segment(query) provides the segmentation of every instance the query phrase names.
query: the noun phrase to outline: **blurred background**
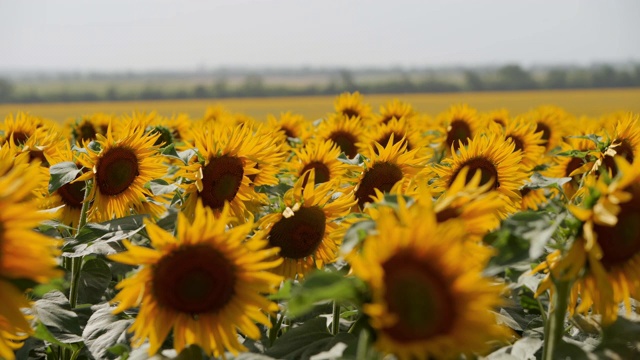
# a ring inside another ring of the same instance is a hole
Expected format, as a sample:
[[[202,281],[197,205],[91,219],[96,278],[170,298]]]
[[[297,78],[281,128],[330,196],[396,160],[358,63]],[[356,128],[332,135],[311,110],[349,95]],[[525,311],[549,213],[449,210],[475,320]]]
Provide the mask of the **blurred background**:
[[[356,90],[370,94],[444,93],[556,89],[627,88],[640,87],[640,0],[600,1],[596,0],[534,1],[489,0],[485,1],[443,1],[317,0],[297,1],[289,0],[149,1],[94,0],[22,1],[0,0],[0,103],[13,104],[158,100],[327,95]]]

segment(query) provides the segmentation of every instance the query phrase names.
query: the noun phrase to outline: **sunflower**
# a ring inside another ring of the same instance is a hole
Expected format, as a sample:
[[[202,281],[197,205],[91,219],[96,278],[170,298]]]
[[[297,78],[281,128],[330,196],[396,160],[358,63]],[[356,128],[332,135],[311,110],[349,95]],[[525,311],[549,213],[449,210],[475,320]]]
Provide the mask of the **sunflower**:
[[[536,132],[542,133],[543,146],[545,146],[545,150],[549,151],[555,148],[561,144],[563,136],[567,135],[568,131],[567,127],[572,121],[570,115],[560,108],[551,106],[542,106],[537,109],[530,112],[524,115],[525,118],[530,118],[536,125]]]
[[[111,302],[117,303],[116,314],[129,308],[140,307],[139,312],[130,330],[134,333],[134,345],[139,346],[146,338],[150,341],[149,355],[154,355],[160,348],[171,330],[173,330],[173,347],[179,352],[188,345],[197,344],[208,354],[218,357],[228,350],[235,354],[246,349],[238,340],[237,328],[244,336],[254,339],[260,338],[260,332],[254,321],[270,328],[271,323],[263,311],[273,312],[278,310],[278,306],[267,299],[264,294],[274,293],[282,278],[264,271],[278,265],[281,260],[266,260],[278,252],[277,248],[264,249],[267,243],[258,233],[247,239],[252,227],[252,222],[226,230],[230,222],[229,207],[225,206],[215,218],[212,210],[197,202],[194,219],[191,223],[182,212],[178,216],[176,236],[145,220],[146,227],[153,249],[134,245],[127,241],[123,242],[128,251],[110,256],[111,260],[130,265],[141,265],[140,270],[132,276],[120,282],[116,287],[121,290]]]
[[[296,179],[300,178],[304,176],[302,187],[305,186],[309,176],[309,169],[315,169],[315,182],[318,184],[334,180],[340,181],[351,169],[357,168],[341,161],[338,158],[341,152],[339,147],[331,141],[315,140],[308,142],[303,148],[293,149],[294,156],[287,164],[287,166]]]
[[[544,159],[545,149],[543,145],[542,132],[536,132],[536,125],[532,122],[524,118],[517,118],[506,123],[503,131],[505,139],[512,141],[515,147],[515,152],[522,152],[522,161],[521,163],[523,170],[529,171],[542,163]]]
[[[51,209],[61,207],[55,216],[64,224],[72,227],[76,227],[80,218],[81,208],[84,200],[86,181],[75,181],[64,185],[50,194],[47,186],[43,187],[40,192],[41,198],[40,208],[45,209]],[[72,151],[68,142],[63,142],[57,149],[56,155],[52,158],[51,163],[52,166],[62,162],[74,162],[78,168],[83,168]],[[44,180],[48,180],[47,176]]]
[[[255,127],[248,123],[238,125],[253,132],[253,137],[256,138],[256,145],[254,153],[256,163],[255,167],[259,172],[248,176],[254,186],[262,186],[266,185],[273,186],[278,185],[279,181],[278,175],[281,170],[282,164],[285,160],[288,154],[285,150],[283,144],[276,139],[269,128],[260,124]]]
[[[503,108],[504,109],[499,109],[485,113],[481,114],[481,117],[484,119],[485,123],[493,123],[498,125],[503,128],[505,128],[510,120],[509,111]]]
[[[396,186],[402,188],[406,188],[409,182],[418,182],[420,177],[418,175],[426,166],[428,158],[419,156],[418,149],[406,150],[407,142],[394,142],[393,134],[390,140],[385,147],[377,143],[374,145],[377,151],[370,149],[371,157],[365,160],[364,165],[365,169],[355,181],[355,196],[359,206],[361,209],[372,200],[372,196],[376,196],[376,191],[383,192],[389,192]]]
[[[388,122],[379,124],[371,127],[365,134],[361,143],[357,144],[359,148],[359,152],[368,157],[370,157],[374,154],[370,151],[376,152],[378,148],[373,145],[377,143],[385,147],[393,139],[393,143],[402,143],[406,145],[406,151],[417,149],[421,156],[431,156],[431,148],[428,147],[428,138],[424,137],[417,129],[411,126],[405,117],[399,119],[394,118]]]
[[[543,171],[543,175],[554,178],[571,177],[572,180],[562,185],[562,189],[568,198],[572,198],[578,193],[583,175],[591,170],[595,164],[595,159],[601,155],[597,149],[597,144],[583,136],[589,135],[602,135],[601,129],[594,124],[587,124],[576,134],[580,137],[567,137],[558,147],[559,153],[564,155],[556,155],[552,156],[549,168]],[[569,154],[574,151],[579,152],[587,152],[588,156],[572,156],[563,154]]]
[[[60,252],[56,249],[60,242],[32,230],[42,222],[49,219],[51,215],[37,211],[37,203],[32,194],[41,182],[42,173],[40,167],[26,163],[17,163],[8,152],[7,147],[2,147],[0,152],[0,225],[2,229],[0,240],[0,329],[14,335],[20,332],[30,333],[31,329],[27,320],[20,309],[29,307],[29,303],[24,295],[11,281],[18,280],[26,280],[43,283],[62,274],[56,269],[56,257]],[[0,350],[5,342],[0,339]]]
[[[369,120],[371,116],[371,108],[369,104],[365,103],[362,95],[357,91],[353,93],[345,92],[337,97],[334,103],[334,107],[337,114],[342,115],[349,119],[354,117],[359,118],[365,122]]]
[[[467,145],[469,141],[481,132],[485,126],[485,122],[478,114],[476,110],[465,104],[452,106],[447,112],[443,113],[438,116],[438,121],[441,132],[446,137],[442,139],[445,152],[453,152],[457,151],[459,147]]]
[[[280,114],[279,119],[272,115],[268,115],[268,124],[271,129],[280,133],[281,135],[281,141],[285,142],[290,138],[298,139],[304,142],[310,134],[309,125],[303,116],[299,114],[294,114],[290,112]]]
[[[258,164],[264,164],[268,167],[272,164],[277,165],[281,158],[275,150],[280,145],[272,140],[265,140],[264,136],[254,136],[252,127],[238,126],[234,128],[212,124],[195,128],[194,135],[195,146],[199,154],[189,165],[183,167],[176,173],[187,181],[184,184],[186,200],[183,205],[183,209],[189,217],[193,216],[196,202],[200,198],[204,205],[218,212],[223,208],[225,202],[230,202],[232,216],[241,222],[253,216],[247,205],[251,203],[265,203],[267,199],[266,195],[256,192],[251,178],[260,174],[262,170]],[[272,152],[268,147],[274,147]]]
[[[83,143],[96,139],[97,134],[106,135],[109,124],[113,119],[113,116],[102,113],[96,113],[89,116],[84,116],[79,120],[71,120],[73,121],[67,125],[71,127],[71,133],[73,138],[73,142]]]
[[[6,143],[11,141],[14,144],[23,144],[38,128],[42,126],[42,120],[27,113],[19,112],[16,115],[15,120],[12,114],[8,114],[5,118],[4,123],[1,124],[0,129],[2,131],[2,135],[0,138],[0,145],[4,145]]]
[[[204,117],[202,120],[202,124],[214,123],[218,125],[234,126],[236,125],[231,112],[226,108],[223,105],[217,104],[216,105],[210,106],[206,109]]]
[[[520,163],[522,159],[522,153],[514,151],[515,145],[512,141],[506,141],[500,133],[475,136],[466,147],[461,145],[457,154],[452,147],[453,156],[444,160],[433,168],[434,172],[439,176],[433,183],[435,190],[440,192],[450,188],[465,166],[469,168],[465,182],[469,183],[477,171],[481,171],[481,179],[479,186],[491,183],[491,187],[486,191],[493,190],[498,191],[505,201],[505,212],[514,212],[519,206],[521,200],[519,190],[526,182],[528,174],[522,170]]]
[[[22,332],[18,330],[14,327],[9,324],[8,321],[0,316],[0,359],[11,360],[15,359],[15,355],[14,352],[19,349],[24,345],[24,341],[28,338],[28,334]]]
[[[386,124],[393,119],[399,120],[403,118],[407,120],[412,117],[416,115],[416,113],[410,103],[403,102],[398,99],[395,99],[380,107],[380,113],[374,118],[373,123],[376,124]]]
[[[621,173],[613,180],[600,177],[591,188],[581,206],[570,205],[569,209],[575,217],[583,222],[581,236],[575,240],[565,255],[559,249],[549,255],[546,262],[537,267],[534,271],[544,270],[550,272],[536,291],[538,295],[550,288],[552,283],[551,274],[556,279],[565,280],[574,280],[570,295],[569,308],[570,313],[588,313],[590,309],[593,313],[602,315],[603,324],[610,324],[617,318],[619,303],[624,303],[627,311],[631,311],[631,298],[637,299],[640,295],[640,283],[637,278],[640,271],[640,229],[638,221],[640,214],[640,168],[631,166],[621,157],[616,157],[616,165]]]
[[[501,218],[500,214],[504,204],[497,192],[493,191],[486,192],[492,183],[480,184],[482,172],[478,170],[467,184],[466,180],[469,169],[465,167],[461,171],[452,184],[436,201],[433,205],[433,210],[435,214],[437,223],[441,224],[454,220],[460,220],[465,230],[465,238],[479,243],[487,233],[499,227]],[[428,203],[432,198],[417,197],[418,203]]]
[[[640,158],[640,123],[638,115],[633,115],[629,114],[626,118],[619,120],[616,124],[611,139],[611,143],[608,148],[613,150],[616,156],[623,156],[627,162],[634,163],[635,159]],[[613,176],[617,175],[617,170],[613,155],[603,155],[603,163]]]
[[[328,118],[320,123],[317,128],[316,138],[323,140],[330,140],[339,146],[341,150],[348,158],[353,159],[358,153],[358,149],[357,144],[364,140],[363,136],[365,131],[363,121],[361,118],[348,118],[342,115],[330,115]]]
[[[283,263],[273,271],[288,278],[302,277],[313,268],[321,268],[326,264],[335,261],[339,245],[342,238],[334,235],[341,225],[336,221],[341,217],[346,216],[355,203],[352,193],[342,193],[332,202],[332,197],[336,194],[336,185],[335,181],[326,182],[314,187],[315,179],[315,171],[311,170],[307,178],[299,179],[284,196],[283,210],[266,215],[258,223],[258,228],[265,233],[270,245],[280,249],[278,257],[283,259]]]
[[[510,331],[496,323],[496,319],[492,311],[503,303],[500,295],[503,287],[482,276],[478,263],[486,264],[488,260],[487,253],[470,251],[471,244],[463,242],[464,228],[450,224],[438,224],[435,220],[436,216],[429,207],[414,205],[408,208],[400,196],[397,211],[389,209],[387,215],[376,219],[376,232],[366,238],[361,252],[347,257],[354,275],[364,280],[370,288],[372,295],[371,303],[365,304],[364,311],[369,317],[369,321],[376,332],[376,346],[385,353],[393,353],[400,359],[453,358],[461,354],[483,353],[490,349],[489,342],[507,340]],[[459,261],[471,257],[483,257],[470,261]]]
[[[520,210],[532,210],[536,211],[542,206],[549,201],[545,189],[533,189],[528,187],[524,187],[519,190],[521,197],[521,203]]]
[[[138,207],[145,202],[154,203],[163,199],[153,195],[144,185],[150,181],[164,177],[167,170],[158,151],[158,147],[153,145],[157,140],[160,134],[148,135],[141,131],[130,131],[127,135],[120,138],[114,138],[110,126],[105,136],[97,135],[96,143],[101,147],[98,152],[89,147],[87,154],[83,154],[78,160],[80,164],[91,171],[86,172],[76,179],[75,183],[93,179],[93,184],[89,198],[94,200],[88,212],[88,220],[98,222],[105,221],[129,215],[132,208]],[[150,208],[152,216],[157,217],[165,211],[164,206],[154,204]]]

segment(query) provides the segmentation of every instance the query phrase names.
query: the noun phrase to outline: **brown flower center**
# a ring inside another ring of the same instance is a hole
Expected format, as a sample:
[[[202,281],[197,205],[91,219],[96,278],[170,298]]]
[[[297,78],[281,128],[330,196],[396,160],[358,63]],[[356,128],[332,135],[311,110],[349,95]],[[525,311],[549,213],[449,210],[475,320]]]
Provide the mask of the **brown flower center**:
[[[513,135],[509,135],[506,139],[508,140],[511,139],[511,140],[514,144],[514,150],[517,151],[524,151],[524,144],[522,140],[518,137]]]
[[[566,166],[565,171],[565,177],[570,177],[571,173],[582,166],[584,162],[582,158],[573,157]],[[573,176],[572,175],[572,179],[569,183],[576,192],[580,186],[580,181],[582,177],[582,174],[577,174]]]
[[[350,108],[346,108],[341,110],[341,113],[349,119],[350,118],[355,117],[359,117],[360,115],[359,111],[356,109]]]
[[[13,140],[15,144],[22,144],[26,142],[30,136],[29,134],[19,131],[14,131],[11,135],[13,136]],[[11,138],[9,137],[11,136],[7,136],[7,139]]]
[[[469,184],[478,170],[481,172],[481,177],[479,185],[480,186],[484,185],[493,180],[493,189],[496,189],[500,186],[498,174],[496,167],[490,160],[481,157],[477,157],[468,160],[460,166],[454,173],[449,181],[448,186],[451,186],[457,177],[461,169],[468,167],[469,169],[465,179],[465,184]]]
[[[82,181],[72,183],[68,183],[56,190],[58,194],[61,198],[65,205],[71,208],[75,209],[79,209],[82,207],[82,203],[84,199],[84,190],[86,183]]]
[[[305,187],[307,183],[310,174],[306,172],[314,168],[315,176],[315,184],[318,184],[326,182],[330,180],[330,172],[328,167],[323,163],[318,161],[314,161],[304,166],[302,170],[299,175],[304,177],[302,186]]]
[[[453,145],[454,152],[458,150],[460,146],[460,140],[463,146],[467,145],[471,136],[471,130],[469,124],[465,120],[459,119],[454,119],[450,125],[450,129],[447,133],[446,143],[449,150]]]
[[[397,342],[406,343],[430,339],[435,336],[446,334],[450,331],[456,317],[455,299],[451,295],[446,279],[425,260],[416,258],[412,253],[398,253],[383,263],[385,293],[384,298],[390,313],[397,317],[397,322],[389,327],[382,329],[386,334]]]
[[[234,156],[225,155],[210,159],[209,164],[203,168],[203,189],[198,195],[203,199],[203,203],[213,209],[221,209],[224,205],[225,201],[231,202],[235,197],[242,183],[244,172],[242,160]]]
[[[494,118],[493,121],[497,124],[502,125],[500,126],[505,127],[505,123],[503,119],[499,118]]]
[[[96,180],[99,189],[102,195],[114,196],[119,194],[126,190],[134,181],[139,174],[139,169],[138,158],[132,149],[121,147],[115,147],[106,151],[104,155],[99,160],[97,165]]]
[[[348,158],[352,159],[357,155],[358,151],[356,145],[357,140],[354,135],[348,132],[344,131],[336,131],[329,136],[329,139],[339,146],[341,150]]]
[[[287,138],[297,138],[297,137],[294,130],[287,127],[281,126],[281,130],[284,131],[285,134]]]
[[[96,130],[93,125],[89,122],[84,122],[80,125],[79,130],[77,136],[78,136],[80,140],[92,140],[96,139]]]
[[[307,257],[314,253],[323,240],[325,233],[326,217],[323,211],[317,206],[311,207],[303,207],[296,211],[293,216],[287,218],[283,217],[270,230],[268,239],[271,246],[280,248],[280,255],[287,258],[296,259]]]
[[[40,161],[40,165],[45,167],[49,167],[49,163],[46,158],[43,150],[39,150],[34,148],[35,149],[29,149],[29,161],[33,163],[36,159]]]
[[[542,137],[541,137],[543,141],[542,145],[545,146],[547,145],[549,140],[551,136],[551,128],[544,123],[542,122],[537,122],[536,128],[535,132],[542,132]]]
[[[436,220],[438,223],[442,223],[448,220],[456,218],[460,215],[460,209],[456,208],[448,207],[436,213]]]
[[[403,174],[398,165],[386,162],[377,162],[370,168],[366,170],[360,183],[355,193],[358,203],[361,208],[367,203],[371,202],[371,196],[375,195],[375,188],[382,192],[389,192],[395,184],[403,178]]]
[[[209,246],[203,245],[190,245],[175,250],[161,258],[154,268],[153,273],[152,287],[154,296],[160,305],[178,312],[194,315],[205,313],[216,313],[223,309],[232,298],[235,292],[236,270],[233,264],[217,250]]]
[[[616,265],[620,265],[640,253],[640,185],[636,184],[624,190],[632,192],[633,198],[628,202],[621,204],[621,210],[618,216],[618,221],[616,225],[612,227],[595,224],[594,231],[597,235],[597,239],[598,243],[602,249],[603,255],[601,262],[608,269]]]

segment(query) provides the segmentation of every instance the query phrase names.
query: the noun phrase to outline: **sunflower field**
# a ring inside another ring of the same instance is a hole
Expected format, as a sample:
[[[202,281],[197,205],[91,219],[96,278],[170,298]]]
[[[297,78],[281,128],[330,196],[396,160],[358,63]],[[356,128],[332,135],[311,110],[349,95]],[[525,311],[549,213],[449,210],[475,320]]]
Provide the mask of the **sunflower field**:
[[[593,118],[572,114],[556,106],[543,106],[522,114],[509,114],[505,109],[482,113],[466,105],[454,105],[434,116],[416,111],[410,103],[392,99],[375,112],[358,92],[337,96],[333,111],[316,121],[288,111],[261,121],[213,105],[200,119],[135,112],[125,115],[95,113],[61,124],[22,111],[8,115],[0,125],[0,359],[313,359],[640,359],[640,318],[637,313],[640,285],[640,122],[638,114],[620,112]]]

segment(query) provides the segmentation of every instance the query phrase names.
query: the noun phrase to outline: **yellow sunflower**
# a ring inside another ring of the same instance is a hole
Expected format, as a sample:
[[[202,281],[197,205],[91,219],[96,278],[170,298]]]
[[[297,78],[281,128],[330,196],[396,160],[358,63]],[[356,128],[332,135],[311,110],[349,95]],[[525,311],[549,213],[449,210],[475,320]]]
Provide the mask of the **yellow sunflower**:
[[[28,334],[25,333],[18,330],[13,326],[10,325],[7,320],[0,316],[0,359],[11,360],[15,359],[15,355],[14,352],[19,349],[24,345],[24,341],[28,338]]]
[[[364,102],[364,97],[357,91],[353,93],[346,92],[339,95],[334,102],[334,107],[337,114],[342,115],[349,119],[356,117],[366,122],[371,118],[371,109],[370,105]]]
[[[270,151],[265,145],[277,147],[273,140],[267,142],[263,136],[254,136],[253,128],[244,126],[230,127],[213,124],[196,128],[201,130],[193,131],[195,146],[199,153],[198,157],[188,165],[179,170],[177,174],[187,180],[184,185],[186,200],[183,205],[183,209],[189,217],[193,216],[196,203],[200,198],[204,205],[218,212],[223,208],[225,202],[229,202],[233,217],[242,222],[253,216],[247,205],[255,203],[264,203],[267,199],[266,195],[255,191],[251,178],[262,172],[258,164],[276,164],[280,157],[277,152]]]
[[[360,118],[348,118],[342,115],[330,115],[327,119],[321,122],[317,127],[316,138],[323,140],[330,140],[339,146],[341,150],[348,158],[353,159],[358,153],[358,149],[357,144],[364,140],[363,136],[365,132],[363,120]]]
[[[465,238],[479,243],[487,233],[499,227],[501,218],[501,211],[505,204],[496,191],[487,191],[491,183],[480,184],[482,172],[478,170],[467,184],[466,180],[469,169],[464,167],[449,188],[433,203],[433,210],[435,214],[437,223],[441,224],[454,220],[460,220],[465,230]],[[428,203],[430,199],[419,197],[418,203]]]
[[[235,121],[231,112],[227,108],[219,104],[215,104],[217,105],[210,106],[206,109],[204,117],[202,120],[203,124],[213,123],[219,125],[232,126],[236,126]]]
[[[523,170],[528,171],[543,163],[545,152],[541,132],[536,132],[536,125],[530,120],[523,118],[518,118],[506,122],[503,132],[505,139],[512,141],[515,147],[515,152],[522,152],[522,161],[521,163]]]
[[[441,132],[445,138],[441,140],[446,153],[452,153],[458,150],[459,147],[467,145],[470,140],[485,130],[486,125],[484,120],[478,114],[476,110],[465,104],[452,106],[447,112],[443,113],[438,116],[438,121]]]
[[[403,118],[406,120],[416,115],[416,113],[413,108],[411,104],[403,102],[398,99],[395,99],[380,107],[380,113],[373,119],[373,124],[386,124],[393,119],[399,120]]]
[[[342,193],[335,200],[331,199],[336,193],[336,183],[332,181],[323,183],[314,187],[315,170],[310,170],[308,179],[299,179],[289,191],[285,194],[283,208],[278,212],[269,214],[260,219],[258,226],[260,230],[265,233],[270,245],[279,248],[278,258],[283,258],[283,263],[273,271],[289,278],[302,277],[313,268],[321,268],[326,264],[335,261],[342,238],[335,235],[337,229],[341,226],[336,220],[348,214],[355,203],[352,193]]]
[[[411,126],[405,117],[399,119],[394,118],[388,122],[373,126],[367,131],[363,137],[363,141],[358,144],[359,152],[369,158],[375,154],[369,151],[377,152],[377,147],[373,146],[376,142],[385,148],[392,138],[394,143],[402,143],[406,145],[406,151],[417,149],[421,156],[431,156],[431,149],[428,145],[428,138],[424,137],[416,128]]]
[[[510,120],[509,111],[503,108],[504,109],[499,109],[485,113],[481,114],[481,117],[484,119],[485,123],[493,123],[498,125],[503,128],[505,128]]]
[[[520,194],[518,190],[523,186],[528,178],[528,174],[522,170],[520,163],[522,159],[522,153],[514,151],[515,145],[512,141],[506,141],[500,133],[475,136],[466,146],[459,146],[459,153],[455,152],[452,147],[453,156],[443,160],[441,164],[435,166],[433,170],[439,177],[433,183],[435,191],[441,192],[450,188],[465,166],[469,169],[464,181],[468,184],[477,171],[481,172],[480,186],[492,183],[490,190],[499,191],[505,201],[505,212],[513,212],[520,207]]]
[[[40,208],[45,209],[51,209],[61,207],[56,214],[56,218],[64,224],[75,228],[79,222],[82,205],[84,199],[86,182],[84,181],[76,181],[71,183],[67,183],[49,195],[48,186],[41,188],[41,199]],[[52,166],[62,162],[74,162],[78,168],[83,168],[72,151],[68,142],[59,145],[56,154],[51,161]],[[48,176],[45,178],[48,184]],[[85,171],[90,171],[86,168]]]
[[[305,186],[309,176],[309,170],[315,169],[315,180],[316,184],[322,183],[335,180],[341,181],[344,176],[351,170],[357,169],[357,166],[352,166],[337,159],[342,151],[333,141],[311,140],[303,148],[293,149],[294,156],[288,161],[286,166],[296,179],[304,177],[302,187]]]
[[[561,144],[563,136],[567,135],[569,133],[567,126],[572,123],[571,116],[561,108],[550,106],[542,106],[524,115],[525,118],[530,118],[536,125],[536,132],[542,133],[543,146],[545,146],[545,150],[549,151],[555,148]]]
[[[309,124],[302,115],[289,112],[281,114],[279,119],[272,115],[268,115],[268,126],[275,132],[279,132],[281,135],[281,141],[286,143],[288,138],[300,139],[301,141],[305,141],[310,134]]]
[[[581,206],[570,205],[569,209],[583,224],[581,235],[564,255],[559,249],[549,255],[546,262],[537,267],[535,271],[544,270],[550,272],[537,290],[538,295],[551,288],[552,282],[551,277],[562,280],[574,280],[570,295],[569,310],[571,314],[591,312],[602,315],[603,324],[610,324],[617,318],[619,303],[624,303],[627,311],[631,311],[631,298],[640,298],[640,283],[637,278],[640,271],[640,225],[638,221],[640,214],[640,168],[631,166],[621,157],[616,157],[617,166],[621,174],[611,181],[600,177],[591,188],[590,197],[597,196],[597,199],[587,198]]]
[[[417,182],[420,180],[418,175],[425,167],[428,161],[428,157],[419,157],[419,149],[406,150],[407,142],[395,142],[392,135],[390,140],[384,148],[378,143],[375,144],[377,151],[370,149],[371,157],[366,159],[364,163],[364,169],[358,178],[354,189],[355,196],[359,206],[361,209],[372,200],[372,196],[376,196],[376,191],[383,192],[390,192],[396,185],[402,189],[406,188],[410,182]]]
[[[288,154],[284,148],[283,144],[274,137],[268,126],[264,126],[260,124],[255,127],[248,123],[239,125],[249,130],[253,129],[253,137],[256,138],[256,149],[254,153],[256,164],[255,168],[259,171],[257,174],[252,174],[248,176],[254,186],[259,186],[268,185],[272,186],[277,185],[280,181],[277,176],[280,172],[283,163]]]
[[[57,249],[59,242],[40,233],[33,231],[42,221],[50,219],[50,215],[39,211],[32,193],[38,187],[41,182],[42,173],[40,167],[25,163],[16,163],[11,155],[7,155],[8,149],[4,146],[0,151],[0,226],[2,230],[0,237],[0,322],[2,322],[0,329],[14,335],[20,332],[30,333],[31,329],[28,322],[20,309],[30,307],[27,299],[19,289],[11,281],[27,279],[36,282],[43,283],[62,274],[56,269],[56,256],[60,253]],[[3,340],[0,340],[0,350],[2,347]]]
[[[572,151],[587,152],[592,155],[586,157],[574,156],[563,156],[555,155],[551,158],[550,167],[542,172],[543,175],[554,178],[571,177],[572,180],[562,185],[563,190],[566,196],[571,199],[578,193],[583,175],[584,174],[590,172],[595,164],[595,158],[600,157],[596,143],[586,138],[568,137],[558,146],[558,153],[568,153]],[[576,134],[577,136],[596,135],[603,135],[601,129],[593,124],[587,124],[580,129]]]
[[[139,208],[144,203],[149,203],[150,214],[155,217],[160,216],[165,210],[164,206],[155,204],[162,201],[161,197],[155,196],[143,186],[150,181],[164,177],[167,171],[157,146],[153,146],[160,134],[148,135],[141,131],[130,131],[128,135],[115,139],[109,126],[106,137],[98,134],[96,142],[101,146],[98,152],[88,148],[88,153],[81,156],[78,160],[84,167],[91,170],[78,177],[75,182],[93,180],[93,184],[89,198],[94,200],[88,212],[89,221],[100,222],[130,215],[132,208]]]
[[[616,156],[623,156],[627,162],[634,163],[635,159],[640,158],[640,121],[638,115],[629,114],[626,118],[618,121],[616,124],[611,137],[611,145],[607,148],[614,151]],[[611,172],[614,177],[617,173],[617,170],[613,155],[603,155],[603,165]]]
[[[36,117],[24,112],[18,112],[16,115],[15,120],[12,114],[7,115],[4,121],[0,126],[0,131],[2,131],[2,135],[0,138],[0,146],[10,141],[14,144],[22,144],[39,128],[43,125],[42,119]]]
[[[189,221],[181,212],[178,216],[176,237],[150,222],[144,222],[153,248],[136,246],[125,240],[126,252],[109,256],[112,260],[131,265],[141,265],[139,271],[116,286],[120,291],[111,302],[117,303],[116,313],[135,307],[141,308],[130,330],[134,333],[133,342],[137,347],[148,338],[150,343],[149,355],[154,355],[160,348],[171,330],[173,330],[173,346],[178,352],[192,344],[198,344],[207,354],[219,357],[227,350],[235,354],[247,350],[238,340],[238,331],[248,338],[260,339],[260,331],[254,322],[270,327],[270,321],[262,311],[273,312],[278,310],[278,306],[266,298],[265,294],[274,293],[283,278],[265,271],[277,266],[281,260],[267,260],[279,250],[275,248],[264,249],[267,243],[258,233],[247,239],[253,224],[249,223],[226,230],[230,220],[228,205],[224,207],[215,218],[212,210],[197,203],[193,222]]]
[[[81,143],[95,140],[97,134],[106,135],[109,124],[113,119],[113,116],[102,113],[96,113],[88,116],[83,116],[80,120],[73,119],[68,125],[71,129],[71,133],[73,138],[73,142]]]
[[[464,228],[450,224],[438,224],[435,220],[436,216],[429,207],[415,205],[408,208],[400,196],[397,211],[389,210],[387,215],[376,218],[376,232],[366,238],[361,252],[347,257],[352,267],[353,274],[366,282],[372,291],[372,303],[364,305],[364,310],[377,334],[376,345],[382,352],[395,354],[399,359],[455,358],[462,354],[481,354],[490,349],[490,342],[506,340],[511,332],[497,324],[493,311],[503,303],[500,294],[504,287],[483,276],[478,263],[486,264],[488,258],[485,251],[475,252],[468,247],[475,245],[463,242]],[[471,261],[467,261],[471,257],[480,257]]]
[[[521,202],[520,210],[537,210],[549,201],[545,189],[533,189],[526,187],[524,187],[519,190],[522,199]]]

